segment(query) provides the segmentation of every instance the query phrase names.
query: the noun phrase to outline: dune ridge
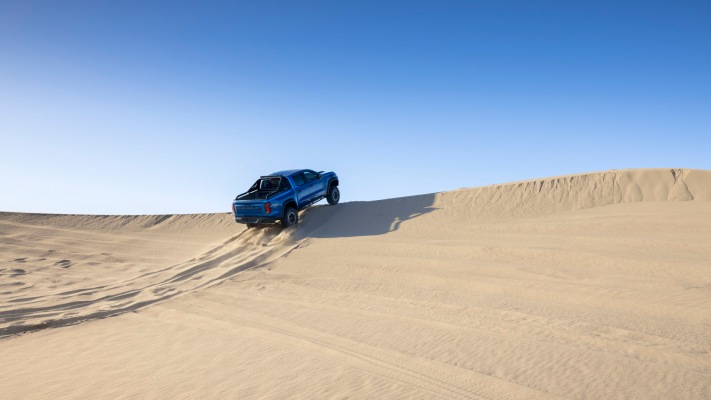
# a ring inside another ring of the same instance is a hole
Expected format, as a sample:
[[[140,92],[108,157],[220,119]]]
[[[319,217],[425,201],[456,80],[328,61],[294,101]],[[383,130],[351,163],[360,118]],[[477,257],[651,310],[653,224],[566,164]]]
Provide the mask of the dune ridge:
[[[591,208],[624,203],[659,201],[711,201],[710,185],[711,173],[705,170],[681,169],[630,169],[571,175],[459,190],[441,194],[445,203],[454,202],[463,206],[452,210],[455,214],[469,208],[467,215],[484,216],[512,216],[516,217],[544,215],[553,213]]]
[[[0,397],[25,398],[89,397],[145,397],[168,398],[212,397],[523,398],[710,398],[711,388],[711,171],[683,169],[638,169],[572,175],[392,199],[313,207],[303,212],[296,228],[245,230],[227,214],[113,216],[0,213],[0,369],[7,379],[0,383]]]

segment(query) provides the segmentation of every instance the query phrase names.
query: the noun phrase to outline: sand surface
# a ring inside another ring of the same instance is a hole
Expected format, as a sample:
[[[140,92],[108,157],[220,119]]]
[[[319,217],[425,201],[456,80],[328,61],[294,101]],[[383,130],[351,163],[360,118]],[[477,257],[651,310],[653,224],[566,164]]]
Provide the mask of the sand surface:
[[[246,230],[225,214],[158,216],[97,216],[0,213],[0,399],[77,398],[314,398],[651,399],[711,399],[711,171],[647,169],[574,175],[388,200],[313,207],[301,214],[301,224],[286,230],[275,228]]]

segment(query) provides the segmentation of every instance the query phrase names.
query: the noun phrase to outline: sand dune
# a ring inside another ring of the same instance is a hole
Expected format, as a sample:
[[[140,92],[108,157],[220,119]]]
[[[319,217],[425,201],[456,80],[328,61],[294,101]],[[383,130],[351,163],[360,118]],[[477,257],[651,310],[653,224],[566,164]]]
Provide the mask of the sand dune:
[[[228,215],[111,217],[18,215],[8,214],[3,221],[5,229],[17,232],[7,238],[7,246],[27,256],[27,241],[31,239],[33,249],[42,249],[31,257],[19,257],[12,260],[14,267],[0,272],[15,279],[3,294],[6,298],[0,316],[7,326],[0,326],[0,335],[68,325],[136,310],[167,299],[215,285],[245,269],[265,264],[283,255],[299,245],[274,246],[283,238],[270,229],[233,234],[238,229]],[[208,248],[204,248],[204,239],[218,241]],[[25,281],[28,271],[37,278]],[[71,249],[63,247],[56,242],[70,243]]]
[[[398,398],[711,398],[711,171],[675,169],[643,169],[573,175],[395,199],[314,207],[302,213],[302,222],[294,228],[245,230],[226,214],[154,216],[95,216],[0,213],[0,398],[115,397],[193,398],[197,397]]]

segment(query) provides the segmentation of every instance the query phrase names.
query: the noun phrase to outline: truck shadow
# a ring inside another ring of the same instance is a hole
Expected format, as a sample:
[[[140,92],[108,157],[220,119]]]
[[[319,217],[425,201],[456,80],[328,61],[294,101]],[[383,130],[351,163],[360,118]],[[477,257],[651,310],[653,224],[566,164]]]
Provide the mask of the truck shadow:
[[[375,201],[342,203],[335,206],[321,205],[312,207],[302,212],[294,235],[300,238],[307,237],[330,238],[381,235],[398,230],[403,223],[436,210],[434,206],[435,194],[422,195]]]

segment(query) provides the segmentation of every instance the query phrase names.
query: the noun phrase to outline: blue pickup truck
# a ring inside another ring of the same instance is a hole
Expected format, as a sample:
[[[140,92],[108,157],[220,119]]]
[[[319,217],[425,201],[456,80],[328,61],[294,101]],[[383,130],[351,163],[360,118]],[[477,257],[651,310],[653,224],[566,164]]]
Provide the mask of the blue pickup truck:
[[[311,205],[325,198],[330,205],[336,205],[340,199],[339,183],[338,176],[333,172],[317,172],[308,169],[280,171],[260,178],[250,187],[248,191],[237,196],[232,203],[232,212],[236,222],[246,224],[248,228],[264,225],[274,224],[280,222],[284,228],[298,223],[298,212]]]

